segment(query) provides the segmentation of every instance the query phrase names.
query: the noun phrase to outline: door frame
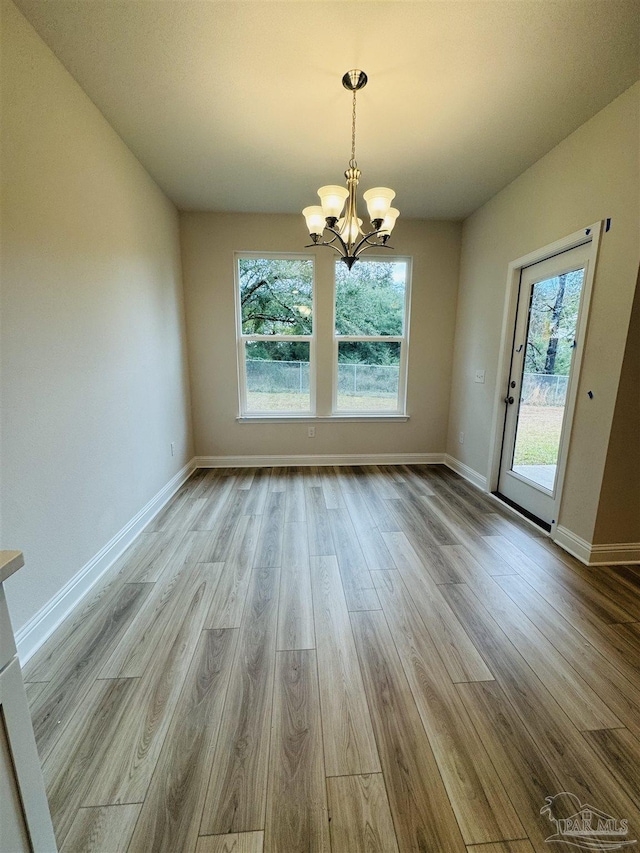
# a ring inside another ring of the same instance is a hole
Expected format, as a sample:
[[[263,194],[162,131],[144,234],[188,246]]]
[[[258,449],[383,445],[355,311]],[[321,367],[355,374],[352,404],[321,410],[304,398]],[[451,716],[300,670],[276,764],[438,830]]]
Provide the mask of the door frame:
[[[487,490],[492,493],[496,491],[499,478],[505,421],[505,397],[507,393],[511,366],[517,308],[519,299],[521,272],[525,268],[582,245],[590,244],[590,251],[586,267],[576,333],[577,345],[573,356],[571,380],[568,389],[565,407],[565,417],[560,445],[556,482],[557,511],[549,535],[554,538],[561,507],[564,478],[583,355],[586,340],[589,312],[603,222],[599,221],[561,239],[510,262],[508,268],[493,414],[488,471]]]

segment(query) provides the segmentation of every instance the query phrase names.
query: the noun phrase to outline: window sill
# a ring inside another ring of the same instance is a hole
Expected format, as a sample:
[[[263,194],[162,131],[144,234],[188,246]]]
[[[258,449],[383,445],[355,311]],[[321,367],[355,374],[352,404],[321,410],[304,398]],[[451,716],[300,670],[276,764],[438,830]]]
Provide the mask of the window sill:
[[[381,422],[405,422],[409,421],[409,415],[393,414],[388,415],[378,414],[366,414],[337,414],[325,417],[314,416],[306,414],[300,415],[258,415],[254,416],[248,415],[235,418],[238,423],[333,423],[338,422],[342,423]]]

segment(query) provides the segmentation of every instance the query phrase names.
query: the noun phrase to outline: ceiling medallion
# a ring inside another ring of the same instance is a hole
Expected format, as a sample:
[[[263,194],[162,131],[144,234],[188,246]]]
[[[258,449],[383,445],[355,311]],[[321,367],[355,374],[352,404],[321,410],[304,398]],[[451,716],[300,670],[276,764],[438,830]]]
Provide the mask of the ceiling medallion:
[[[363,195],[371,222],[372,229],[366,234],[362,229],[362,221],[357,214],[357,188],[361,174],[355,158],[356,122],[356,93],[367,84],[367,75],[361,70],[355,69],[346,73],[342,79],[343,87],[353,92],[351,160],[345,174],[347,186],[328,185],[318,189],[321,205],[307,207],[302,211],[313,243],[308,246],[327,246],[335,249],[350,270],[362,253],[370,248],[391,248],[387,243],[400,211],[389,206],[396,195],[394,191],[385,187],[377,187],[366,191]],[[346,212],[342,215],[346,200]],[[324,240],[324,232],[329,232]]]

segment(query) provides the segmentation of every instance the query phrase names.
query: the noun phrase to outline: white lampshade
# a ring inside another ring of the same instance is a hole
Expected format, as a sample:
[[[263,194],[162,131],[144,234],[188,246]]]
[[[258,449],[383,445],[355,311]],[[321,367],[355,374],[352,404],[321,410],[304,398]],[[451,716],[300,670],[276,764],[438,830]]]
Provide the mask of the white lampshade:
[[[364,192],[363,197],[367,204],[368,213],[371,220],[380,219],[384,219],[395,196],[395,192],[389,188],[381,187],[377,187]]]
[[[384,219],[380,231],[380,236],[386,236],[390,235],[394,227],[396,220],[400,214],[398,210],[390,207]]]
[[[359,229],[362,224],[362,219],[358,218],[357,221],[357,225],[352,219],[347,227],[344,217],[337,222],[337,228],[343,240],[347,243],[354,243],[357,239],[359,235]]]
[[[310,235],[318,234],[321,235],[325,227],[325,218],[322,207],[317,205],[315,206],[310,206],[303,209],[302,213],[305,218]]]
[[[348,196],[348,191],[345,187],[337,185],[328,185],[321,187],[318,191],[319,198],[320,196],[323,213],[325,217],[339,217],[343,209],[345,201]]]

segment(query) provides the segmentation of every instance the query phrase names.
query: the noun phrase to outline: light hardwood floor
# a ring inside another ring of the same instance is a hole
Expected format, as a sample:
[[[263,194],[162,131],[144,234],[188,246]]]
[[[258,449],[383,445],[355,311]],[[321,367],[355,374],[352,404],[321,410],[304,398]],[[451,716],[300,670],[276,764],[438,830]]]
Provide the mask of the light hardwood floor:
[[[403,853],[416,850],[437,853],[549,853],[556,826],[543,810],[552,796],[551,816],[568,817],[582,802],[629,823],[626,840],[640,839],[640,567],[588,569],[449,470],[439,466],[199,470],[25,668],[28,695],[57,837],[62,853]]]

